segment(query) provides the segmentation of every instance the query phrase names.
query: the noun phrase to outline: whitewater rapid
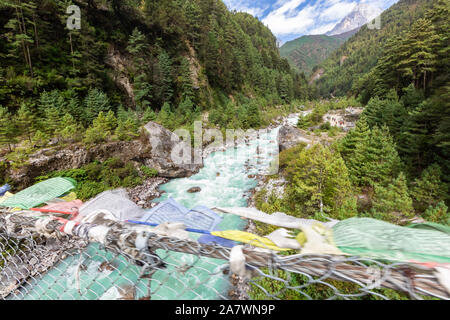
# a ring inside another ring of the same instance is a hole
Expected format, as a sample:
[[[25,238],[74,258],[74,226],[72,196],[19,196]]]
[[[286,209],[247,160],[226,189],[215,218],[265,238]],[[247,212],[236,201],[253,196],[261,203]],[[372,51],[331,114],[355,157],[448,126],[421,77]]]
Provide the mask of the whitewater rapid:
[[[127,291],[133,290],[135,299],[148,298],[155,300],[195,300],[226,299],[230,287],[229,276],[223,273],[227,261],[156,249],[156,254],[166,263],[165,267],[153,273],[150,279],[138,278],[141,270],[138,266],[131,264],[123,257],[104,250],[97,244],[92,244],[80,255],[69,256],[40,279],[32,279],[24,292],[22,299],[68,299],[81,300],[102,299],[113,300],[123,298]],[[236,147],[210,153],[204,160],[204,167],[196,174],[188,178],[174,179],[159,188],[165,192],[162,197],[152,202],[159,202],[172,198],[188,208],[200,205],[211,207],[246,207],[251,191],[257,184],[256,175],[271,174],[276,173],[276,158],[278,154],[278,132],[283,124],[295,125],[298,121],[299,113],[288,116],[278,127],[260,130],[258,135],[254,135]],[[221,215],[223,219],[217,227],[218,230],[243,230],[248,223],[239,217],[231,215]],[[113,267],[112,271],[105,270],[99,267],[106,261]],[[200,187],[201,191],[197,193],[186,192],[193,187]],[[200,236],[191,232],[190,237],[195,240]]]

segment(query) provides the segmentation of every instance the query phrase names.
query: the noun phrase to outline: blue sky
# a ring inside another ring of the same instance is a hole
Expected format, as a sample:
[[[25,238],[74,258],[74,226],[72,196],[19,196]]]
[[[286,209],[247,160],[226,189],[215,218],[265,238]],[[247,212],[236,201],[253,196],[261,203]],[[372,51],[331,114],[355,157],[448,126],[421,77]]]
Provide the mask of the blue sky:
[[[302,35],[315,34],[322,34],[330,30],[354,8],[357,3],[368,3],[385,10],[399,0],[255,0],[223,0],[229,9],[247,12],[257,17],[266,25],[271,29],[274,34],[282,43],[296,38]]]

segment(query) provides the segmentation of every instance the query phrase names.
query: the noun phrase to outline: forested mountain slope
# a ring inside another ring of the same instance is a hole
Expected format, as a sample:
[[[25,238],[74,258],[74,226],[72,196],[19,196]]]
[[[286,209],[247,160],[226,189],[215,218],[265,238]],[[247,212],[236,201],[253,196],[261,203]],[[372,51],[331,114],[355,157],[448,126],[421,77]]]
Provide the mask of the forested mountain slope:
[[[366,26],[362,27],[359,32],[352,37],[326,60],[322,64],[325,70],[324,74],[318,82],[318,86],[322,95],[346,95],[353,87],[357,83],[358,79],[366,74],[375,66],[383,51],[383,47],[392,36],[399,35],[404,31],[410,29],[413,23],[424,16],[426,9],[431,7],[435,1],[429,0],[401,0],[381,14],[381,29],[370,29]],[[345,56],[345,61],[341,66],[341,59]]]
[[[284,45],[280,47],[280,53],[282,57],[286,57],[293,67],[300,71],[302,71],[309,75],[313,69],[313,67],[319,64],[327,58],[330,54],[341,46],[346,40],[338,37],[323,35],[307,35],[285,43]]]
[[[429,1],[425,0],[402,0],[382,14],[381,30],[370,30],[364,27],[328,59],[323,65],[325,73],[317,84],[322,95],[356,95],[362,103],[367,104],[364,113],[369,128],[387,128],[405,167],[405,171],[411,181],[420,175],[438,168],[436,172],[442,172],[442,180],[450,184],[450,63],[449,54],[450,32],[450,0]]]
[[[221,0],[89,0],[85,1],[41,0],[0,0],[0,113],[8,125],[0,130],[0,146],[27,139],[48,138],[59,135],[60,131],[70,125],[77,132],[91,126],[99,113],[113,112],[118,118],[122,131],[129,126],[119,121],[157,118],[169,128],[192,122],[202,110],[213,109],[230,101],[229,96],[233,94],[233,103],[242,107],[244,113],[257,112],[257,108],[249,108],[249,97],[257,98],[258,106],[288,102],[306,92],[306,80],[292,70],[286,60],[280,57],[276,44],[276,39],[268,28],[251,15],[244,13],[230,12]],[[81,8],[81,29],[70,30],[65,26],[70,14],[65,12],[71,3]],[[68,121],[62,125],[57,121],[64,118]]]
[[[373,18],[377,16],[381,13],[381,9],[365,4],[359,4],[330,31],[323,35],[306,35],[285,43],[280,49],[280,53],[282,57],[286,57],[293,67],[300,71],[310,74],[314,67],[320,64],[329,57],[331,53],[340,47],[345,41],[358,32],[360,28]]]

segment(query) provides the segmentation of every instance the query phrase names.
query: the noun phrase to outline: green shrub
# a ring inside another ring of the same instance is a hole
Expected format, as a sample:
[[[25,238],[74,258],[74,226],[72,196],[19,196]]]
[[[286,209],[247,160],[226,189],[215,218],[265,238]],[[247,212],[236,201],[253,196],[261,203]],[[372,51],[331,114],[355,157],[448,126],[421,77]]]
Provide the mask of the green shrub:
[[[112,173],[113,174],[104,176],[102,181],[110,187],[113,188],[118,188],[122,186],[123,184],[121,179],[116,175]]]
[[[144,177],[151,178],[156,177],[158,175],[158,171],[156,169],[147,167],[147,166],[144,165],[140,167],[141,172],[146,176]]]
[[[78,169],[63,170],[50,173],[46,175],[40,176],[35,179],[36,182],[40,182],[55,177],[67,177],[72,178],[78,182],[78,186],[75,191],[79,199],[85,201],[94,197],[105,190],[120,188],[120,187],[131,188],[135,187],[143,183],[143,178],[140,177],[137,169],[130,163],[125,164],[123,161],[117,158],[111,158],[106,160],[102,163],[98,161],[90,163]],[[153,169],[147,168],[150,175],[154,173]]]
[[[307,145],[304,143],[300,143],[300,144],[292,148],[280,152],[279,157],[279,163],[280,169],[283,169],[290,165],[293,161],[297,159],[300,153]]]
[[[100,193],[104,191],[108,190],[108,188],[104,183],[100,182],[91,181],[88,181],[84,182],[80,182],[76,190],[77,197],[82,201],[86,201],[94,197]]]
[[[331,129],[331,124],[328,122],[326,122],[324,123],[320,126],[321,131],[322,130],[323,130],[327,131]]]
[[[434,207],[430,206],[425,212],[422,216],[428,221],[438,223],[445,225],[450,225],[450,213],[448,212],[448,208],[443,201],[441,201]]]
[[[124,166],[124,162],[121,159],[117,158],[113,157],[115,158],[111,158],[104,161],[103,165],[108,167],[112,169],[115,169],[120,168]]]
[[[127,176],[127,177],[123,179],[122,186],[128,188],[133,188],[143,183],[143,179],[139,177],[133,176]]]
[[[100,177],[102,170],[102,166],[101,164],[97,162],[93,162],[83,167],[85,169],[88,181],[89,180],[94,181],[98,181]]]

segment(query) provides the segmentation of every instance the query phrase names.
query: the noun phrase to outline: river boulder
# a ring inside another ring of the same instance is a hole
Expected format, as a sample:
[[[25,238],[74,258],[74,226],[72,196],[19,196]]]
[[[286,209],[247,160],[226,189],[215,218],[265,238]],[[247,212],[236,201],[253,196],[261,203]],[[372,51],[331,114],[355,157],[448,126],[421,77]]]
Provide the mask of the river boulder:
[[[193,187],[189,189],[186,191],[189,193],[196,193],[201,192],[201,188],[199,187]]]
[[[149,158],[145,159],[145,164],[150,167],[154,168],[159,171],[159,176],[170,178],[174,178],[190,176],[199,171],[203,164],[201,153],[198,157],[200,163],[195,163],[193,148],[191,148],[190,141],[186,142],[180,139],[179,136],[155,122],[149,122],[144,126],[151,149]]]
[[[280,152],[291,148],[296,146],[301,143],[306,143],[307,145],[311,145],[312,141],[307,135],[297,128],[289,125],[286,125],[281,127],[278,134],[278,138],[279,150]]]

